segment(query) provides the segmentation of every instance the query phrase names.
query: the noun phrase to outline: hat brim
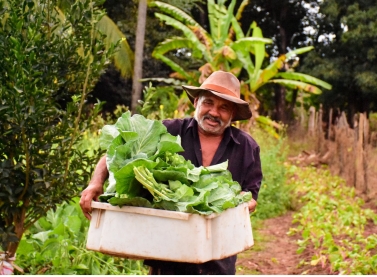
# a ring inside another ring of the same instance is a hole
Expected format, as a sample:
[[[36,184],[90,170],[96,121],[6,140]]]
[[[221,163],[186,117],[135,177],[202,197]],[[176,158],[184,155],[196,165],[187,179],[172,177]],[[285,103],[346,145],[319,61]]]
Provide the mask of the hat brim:
[[[199,87],[189,86],[182,86],[183,88],[186,92],[191,102],[194,103],[194,99],[199,96],[200,92],[208,92],[218,97],[229,101],[235,103],[237,107],[235,115],[233,116],[232,121],[243,120],[249,119],[252,117],[252,113],[249,104],[245,101],[241,99],[232,96],[217,92],[213,90],[204,89]]]

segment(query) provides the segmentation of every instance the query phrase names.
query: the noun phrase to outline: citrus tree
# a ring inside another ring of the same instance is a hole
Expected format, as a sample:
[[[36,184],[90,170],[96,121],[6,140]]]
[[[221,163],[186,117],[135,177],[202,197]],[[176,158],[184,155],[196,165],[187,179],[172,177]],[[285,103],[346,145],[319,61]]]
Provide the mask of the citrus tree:
[[[13,256],[24,232],[50,209],[55,209],[57,204],[67,201],[78,194],[82,187],[87,184],[97,157],[90,157],[78,149],[77,143],[81,135],[90,125],[91,117],[99,111],[101,105],[96,105],[92,111],[84,109],[86,97],[102,72],[114,50],[114,46],[106,49],[101,34],[94,26],[105,14],[99,7],[99,0],[83,0],[74,2],[63,16],[55,1],[49,0],[28,1],[22,0],[0,0],[1,19],[0,24],[0,97],[0,217],[0,234],[1,248],[9,257]]]

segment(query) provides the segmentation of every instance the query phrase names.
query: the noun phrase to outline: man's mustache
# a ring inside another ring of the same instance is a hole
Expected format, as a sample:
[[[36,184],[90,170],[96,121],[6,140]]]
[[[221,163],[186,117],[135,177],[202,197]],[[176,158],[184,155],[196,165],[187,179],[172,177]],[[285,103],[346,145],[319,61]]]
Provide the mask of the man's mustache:
[[[218,123],[221,125],[223,125],[223,122],[217,117],[212,116],[209,114],[207,114],[203,116],[203,120],[205,119],[209,119]]]

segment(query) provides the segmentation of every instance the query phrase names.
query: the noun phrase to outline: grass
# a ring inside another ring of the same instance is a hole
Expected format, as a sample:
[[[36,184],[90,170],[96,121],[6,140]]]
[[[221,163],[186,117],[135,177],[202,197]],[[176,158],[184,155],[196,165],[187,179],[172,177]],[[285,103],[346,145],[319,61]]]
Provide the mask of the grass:
[[[261,130],[255,129],[252,133],[253,138],[257,141],[260,147],[261,151],[260,153],[262,166],[263,178],[258,198],[258,205],[256,211],[253,216],[260,219],[265,219],[277,216],[283,214],[290,209],[290,196],[291,192],[289,186],[284,186],[286,170],[283,163],[286,161],[288,148],[286,146],[286,138],[277,139],[273,137]]]

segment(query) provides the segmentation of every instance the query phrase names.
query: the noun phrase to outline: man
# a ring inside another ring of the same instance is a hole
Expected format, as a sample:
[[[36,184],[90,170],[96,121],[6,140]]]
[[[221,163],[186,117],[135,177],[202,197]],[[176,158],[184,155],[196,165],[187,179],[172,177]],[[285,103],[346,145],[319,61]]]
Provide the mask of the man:
[[[228,160],[228,168],[234,180],[240,183],[243,191],[251,191],[253,199],[249,203],[249,211],[254,211],[256,207],[258,194],[262,179],[261,163],[259,153],[259,147],[249,134],[231,126],[231,121],[249,119],[252,115],[249,105],[240,98],[240,82],[233,74],[222,71],[216,71],[209,76],[200,87],[182,86],[196,109],[194,118],[167,120],[163,122],[169,133],[175,136],[180,135],[183,149],[182,155],[196,166],[207,166],[217,164]],[[201,264],[193,264],[181,262],[170,262],[149,260],[143,262],[151,268],[151,274],[156,275],[195,274],[209,274],[213,275],[222,274],[235,274],[236,255],[224,259],[211,261]],[[98,196],[103,193],[103,184],[108,176],[105,156],[99,161],[89,185],[82,193],[80,204],[86,217],[90,220],[91,204],[92,199],[97,200]]]

